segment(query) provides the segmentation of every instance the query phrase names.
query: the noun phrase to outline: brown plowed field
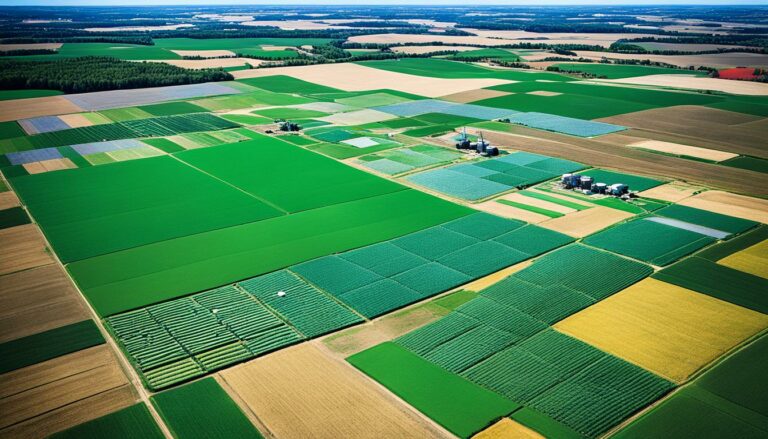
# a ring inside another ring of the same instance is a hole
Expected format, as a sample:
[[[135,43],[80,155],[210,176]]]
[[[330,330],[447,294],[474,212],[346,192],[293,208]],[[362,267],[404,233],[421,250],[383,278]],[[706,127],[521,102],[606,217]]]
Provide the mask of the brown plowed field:
[[[3,250],[0,254],[0,275],[11,273],[53,263],[53,259],[46,249],[45,243],[41,234],[36,225],[32,224],[18,226],[0,230],[0,240],[3,244]]]

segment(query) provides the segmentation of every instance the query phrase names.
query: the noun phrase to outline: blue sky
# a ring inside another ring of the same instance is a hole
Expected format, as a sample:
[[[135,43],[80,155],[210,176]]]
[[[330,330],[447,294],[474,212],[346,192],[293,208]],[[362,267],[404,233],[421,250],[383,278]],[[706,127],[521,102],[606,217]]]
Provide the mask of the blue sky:
[[[264,1],[252,0],[0,0],[0,5],[45,5],[49,6],[62,5],[133,5],[137,6],[148,5],[246,5],[250,4],[293,5],[318,5],[322,4],[335,5],[383,5],[390,4],[449,5],[472,6],[487,5],[597,5],[603,4],[612,5],[626,4],[641,5],[701,4],[712,5],[768,5],[768,0],[622,0],[478,0],[469,1],[465,0],[418,0],[414,1],[402,0],[366,0],[359,2],[351,0],[268,0]]]

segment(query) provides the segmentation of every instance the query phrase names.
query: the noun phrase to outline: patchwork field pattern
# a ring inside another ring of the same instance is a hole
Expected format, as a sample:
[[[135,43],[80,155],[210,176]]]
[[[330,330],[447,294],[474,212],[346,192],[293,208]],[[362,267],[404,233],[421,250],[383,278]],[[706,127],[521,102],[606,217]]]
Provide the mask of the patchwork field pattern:
[[[464,104],[432,99],[427,99],[382,106],[374,107],[375,110],[403,117],[408,117],[417,116],[430,113],[438,113],[489,120],[497,119],[509,116],[516,113],[515,111],[469,104]]]
[[[511,190],[516,187],[527,186],[550,179],[563,173],[580,170],[586,167],[579,163],[526,152],[517,152],[497,158],[471,163],[452,166],[408,176],[407,180],[433,190],[466,200],[474,201]]]
[[[119,90],[66,95],[64,98],[85,110],[91,111],[151,104],[166,101],[187,99],[211,96],[242,93],[239,89],[216,83],[206,83],[204,84],[193,84],[143,89]]]
[[[508,118],[510,122],[534,128],[582,137],[593,137],[624,130],[627,127],[600,122],[587,121],[573,118],[543,113],[529,112],[531,113],[524,113],[514,114]]]
[[[746,339],[768,327],[768,316],[673,285],[654,279],[646,279],[556,324],[556,329],[676,382],[681,382]]]
[[[462,156],[461,153],[445,148],[427,145],[419,145],[417,146],[378,153],[361,157],[358,161],[363,166],[388,175],[394,175],[412,171],[419,168],[428,167],[450,162]]]

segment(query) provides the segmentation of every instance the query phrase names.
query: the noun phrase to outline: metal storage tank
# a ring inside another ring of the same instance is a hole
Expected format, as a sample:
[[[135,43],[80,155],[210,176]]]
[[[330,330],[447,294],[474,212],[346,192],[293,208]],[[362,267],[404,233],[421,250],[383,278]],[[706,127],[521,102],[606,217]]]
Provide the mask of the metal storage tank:
[[[593,178],[588,176],[583,176],[581,177],[580,178],[579,187],[582,189],[591,189],[592,184],[593,182]]]
[[[604,183],[596,183],[592,186],[594,186],[593,192],[599,193],[601,194],[605,194],[607,190],[607,185]]]

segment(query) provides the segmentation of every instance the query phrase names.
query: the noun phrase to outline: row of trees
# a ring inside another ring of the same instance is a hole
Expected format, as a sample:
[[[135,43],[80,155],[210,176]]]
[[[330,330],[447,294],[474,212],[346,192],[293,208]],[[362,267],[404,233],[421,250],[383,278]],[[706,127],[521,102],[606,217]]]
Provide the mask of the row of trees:
[[[16,59],[8,59],[0,60],[0,89],[53,89],[71,93],[164,86],[228,80],[233,80],[232,75],[220,69],[210,69],[194,70],[182,68],[163,63],[124,61],[106,57],[82,57],[47,61],[27,61]]]

